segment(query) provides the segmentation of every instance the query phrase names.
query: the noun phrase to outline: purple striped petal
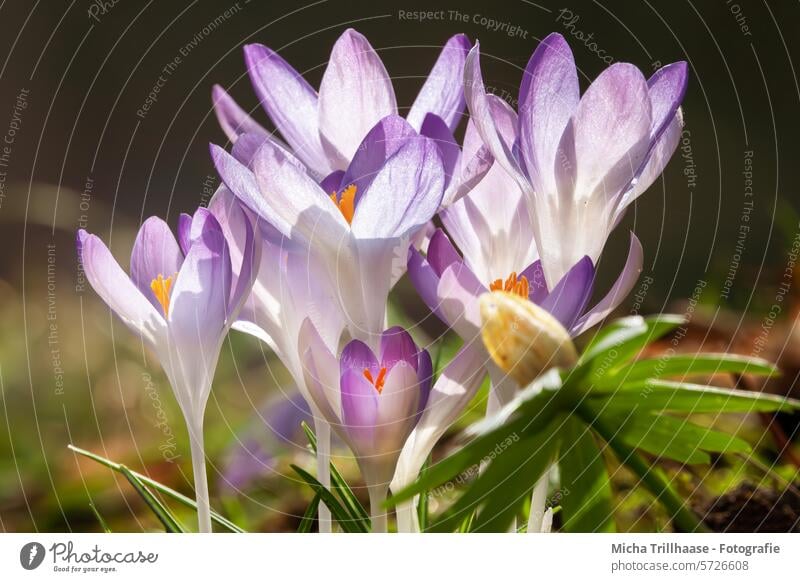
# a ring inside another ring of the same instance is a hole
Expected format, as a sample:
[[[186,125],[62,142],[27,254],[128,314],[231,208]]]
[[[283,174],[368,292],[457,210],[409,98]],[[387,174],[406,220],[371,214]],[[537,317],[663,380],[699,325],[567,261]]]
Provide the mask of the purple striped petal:
[[[363,193],[356,209],[352,224],[352,232],[358,239],[383,239],[410,235],[429,221],[439,209],[444,191],[444,181],[441,157],[435,143],[427,138],[419,137],[408,140],[384,165],[375,177],[368,190]]]
[[[446,268],[454,263],[462,263],[462,259],[443,230],[437,229],[434,233],[429,243],[427,255],[427,260],[439,278]]]
[[[446,321],[439,311],[439,301],[437,293],[437,289],[439,284],[439,276],[429,263],[415,248],[410,248],[409,253],[407,268],[410,279],[420,297],[430,310],[446,323]]]
[[[393,87],[387,72],[380,58],[364,36],[349,28],[337,40],[332,50],[329,62],[320,85],[318,117],[320,135],[326,152],[337,161],[339,169],[345,167],[354,156],[360,143],[374,125],[387,115],[397,114],[397,106]]]
[[[386,367],[388,372],[396,365],[407,365],[413,368],[415,372],[418,370],[418,362],[419,350],[409,333],[403,327],[395,326],[383,331],[380,342],[380,367]]]
[[[362,371],[349,368],[343,371],[340,380],[341,396],[342,424],[350,441],[351,446],[355,447],[354,454],[361,456],[368,456],[373,448],[373,433],[377,420],[380,395],[376,389],[365,377]]]
[[[331,166],[320,142],[318,120],[318,99],[316,91],[306,82],[300,74],[275,52],[263,45],[251,44],[244,47],[245,59],[252,84],[264,108],[279,131],[298,157],[318,174],[326,175],[336,168]]]
[[[328,175],[320,182],[320,186],[326,194],[338,193],[342,187],[343,189],[342,183],[345,172],[344,170],[336,170]]]
[[[643,260],[643,252],[641,244],[632,231],[631,236],[628,257],[621,273],[612,287],[602,300],[583,316],[579,320],[570,332],[573,337],[594,326],[610,314],[628,295],[635,285],[642,270]]]
[[[149,300],[137,287],[116,261],[106,246],[97,236],[88,234],[85,230],[80,229],[77,236],[78,250],[87,279],[97,293],[120,319],[134,331],[141,334],[153,344],[156,336],[164,329],[165,323],[160,306],[156,309]]]
[[[216,116],[221,127],[230,141],[234,144],[238,139],[239,135],[249,132],[266,136],[267,132],[262,126],[248,115],[222,87],[218,85],[214,85],[212,89],[212,98],[213,106]]]
[[[532,56],[525,70],[519,96],[519,115],[520,147],[526,170],[535,191],[544,195],[552,195],[557,192],[553,171],[560,139],[580,100],[580,92],[577,71],[572,53],[565,39],[557,33],[552,33],[541,42]]]
[[[186,213],[181,213],[178,220],[177,239],[181,249],[184,255],[187,254],[191,244],[190,238],[192,222],[192,216]]]
[[[423,122],[420,133],[425,136],[431,138],[436,144],[439,150],[443,163],[446,179],[446,183],[449,184],[453,177],[457,167],[461,154],[461,150],[452,133],[443,120],[437,116],[432,114],[428,114]]]
[[[162,310],[161,306],[151,289],[151,282],[161,274],[164,278],[175,276],[180,270],[184,259],[179,246],[169,226],[161,219],[157,217],[150,217],[141,226],[133,246],[131,257],[131,278],[141,292],[157,310]]]
[[[427,350],[423,349],[419,354],[418,367],[418,375],[420,394],[419,406],[418,408],[420,416],[427,405],[431,390],[433,374],[433,366],[430,354]]]
[[[444,120],[451,132],[455,132],[461,118],[465,105],[463,90],[463,74],[466,57],[471,47],[469,39],[464,34],[457,34],[449,39],[443,48],[434,66],[417,96],[407,116],[409,123],[419,130],[426,115],[432,113]]]
[[[520,275],[526,277],[529,283],[529,300],[539,305],[547,297],[548,293],[544,272],[542,266],[541,261],[537,260],[520,273]]]
[[[547,297],[540,303],[541,307],[551,313],[566,329],[570,329],[583,313],[591,296],[595,270],[590,257],[585,257],[575,264],[558,283]]]
[[[681,61],[664,66],[656,71],[647,82],[652,109],[651,139],[654,140],[661,136],[674,116],[684,97],[688,82],[688,66],[686,62]]]
[[[369,369],[374,377],[381,366],[373,351],[363,342],[359,340],[351,340],[345,347],[340,357],[340,372],[343,376],[346,370],[351,369],[362,374],[365,369]]]

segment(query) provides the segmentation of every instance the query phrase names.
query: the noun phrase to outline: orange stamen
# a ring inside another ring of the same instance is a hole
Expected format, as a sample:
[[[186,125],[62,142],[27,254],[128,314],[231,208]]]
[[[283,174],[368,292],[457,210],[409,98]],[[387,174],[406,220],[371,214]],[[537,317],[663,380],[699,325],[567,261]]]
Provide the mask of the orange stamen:
[[[356,184],[351,184],[344,189],[338,199],[335,191],[330,196],[331,201],[335,204],[349,224],[352,223],[355,210],[355,197],[357,190]]]
[[[166,278],[160,273],[157,278],[152,280],[150,286],[156,298],[162,307],[165,317],[167,317],[169,308],[170,298],[170,293],[174,276],[166,277]]]
[[[528,299],[530,289],[530,285],[526,276],[518,276],[516,272],[512,272],[504,282],[502,279],[497,279],[489,284],[490,291],[497,291],[499,290],[509,292],[517,295],[525,299]]]
[[[387,373],[387,369],[383,366],[379,371],[376,379],[374,379],[370,370],[366,368],[363,370],[363,374],[366,379],[375,387],[379,394],[382,393],[383,388],[385,383],[385,378]]]

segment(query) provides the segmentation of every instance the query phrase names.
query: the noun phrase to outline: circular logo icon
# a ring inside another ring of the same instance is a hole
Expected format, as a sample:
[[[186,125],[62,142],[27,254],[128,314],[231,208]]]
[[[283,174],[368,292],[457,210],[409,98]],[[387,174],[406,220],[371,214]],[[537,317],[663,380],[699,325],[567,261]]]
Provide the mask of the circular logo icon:
[[[41,565],[45,557],[45,549],[43,545],[37,542],[29,542],[23,546],[20,552],[20,562],[23,568],[27,570],[32,570]]]

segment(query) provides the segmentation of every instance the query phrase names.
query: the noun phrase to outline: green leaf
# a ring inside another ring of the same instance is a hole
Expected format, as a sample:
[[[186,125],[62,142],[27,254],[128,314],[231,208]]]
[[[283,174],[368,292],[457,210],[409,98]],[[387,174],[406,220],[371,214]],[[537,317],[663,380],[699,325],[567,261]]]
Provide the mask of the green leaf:
[[[90,502],[89,506],[99,523],[105,533],[113,533],[112,531],[102,516],[99,512],[95,504]]]
[[[718,452],[750,452],[750,446],[744,441],[735,436],[726,434],[696,425],[686,420],[666,415],[648,414],[641,415],[635,414],[626,415],[605,415],[608,422],[617,428],[617,436],[626,443],[656,456],[668,458],[679,462],[693,464],[710,463],[710,457],[703,451]]]
[[[333,462],[330,462],[331,482],[332,488],[339,496],[351,515],[357,518],[368,522],[370,518],[367,512],[345,480]],[[310,444],[312,450],[316,455],[317,449],[317,442],[315,434],[311,428],[303,421],[301,426]]]
[[[590,366],[595,376],[601,377],[621,366],[638,355],[644,347],[662,337],[685,322],[685,318],[675,315],[664,314],[645,318],[638,316],[627,317],[614,322],[596,334],[584,351],[579,362],[579,366]]]
[[[309,504],[299,525],[296,533],[308,533],[310,532],[319,507],[320,497],[317,493]]]
[[[595,386],[612,388],[623,387],[628,384],[636,382],[665,377],[677,377],[681,379],[691,375],[711,375],[720,373],[747,374],[766,376],[775,376],[778,372],[775,366],[763,359],[731,354],[719,354],[699,353],[692,355],[673,355],[650,359],[641,360],[619,368],[595,381]]]
[[[168,533],[186,533],[183,527],[165,506],[149,490],[139,478],[135,475],[124,465],[120,465],[120,471],[143,499],[150,509],[163,525]]]
[[[429,500],[427,493],[419,496],[419,501],[417,507],[417,511],[420,531],[425,531],[428,525]],[[430,456],[428,458],[421,468],[419,475],[421,476],[426,473],[431,461]]]
[[[662,380],[648,380],[646,381],[626,384],[625,388],[611,393],[592,393],[588,399],[594,408],[602,412],[622,411],[627,414],[638,411],[668,411],[688,413],[715,413],[769,411],[786,411],[800,408],[800,402],[795,400],[768,394]]]
[[[570,418],[563,427],[562,449],[559,459],[559,468],[561,487],[561,503],[564,516],[562,529],[567,532],[615,532],[613,513],[611,484],[602,455],[589,428],[575,418]]]
[[[195,510],[197,509],[196,502],[190,498],[146,476],[134,471],[130,471],[139,481],[180,503]],[[117,472],[121,473],[121,465],[101,456],[70,444],[68,448],[74,452],[99,463]],[[236,533],[245,533],[245,531],[234,523],[212,510],[211,515],[211,520],[229,531]]]
[[[302,480],[306,482],[319,497],[321,502],[325,503],[341,527],[348,533],[366,533],[368,529],[363,521],[351,515],[336,497],[315,478],[303,469],[295,465],[290,465],[293,470],[299,475]]]

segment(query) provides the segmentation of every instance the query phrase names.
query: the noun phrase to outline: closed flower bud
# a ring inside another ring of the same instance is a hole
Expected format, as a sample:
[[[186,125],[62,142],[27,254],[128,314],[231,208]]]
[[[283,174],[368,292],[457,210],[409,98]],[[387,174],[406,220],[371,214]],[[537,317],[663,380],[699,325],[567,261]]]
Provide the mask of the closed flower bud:
[[[526,386],[539,376],[541,372],[553,367],[568,368],[576,364],[579,356],[567,330],[549,313],[538,305],[515,294],[503,291],[494,291],[482,294],[479,298],[483,341],[493,361],[505,372],[515,379],[520,386]]]

